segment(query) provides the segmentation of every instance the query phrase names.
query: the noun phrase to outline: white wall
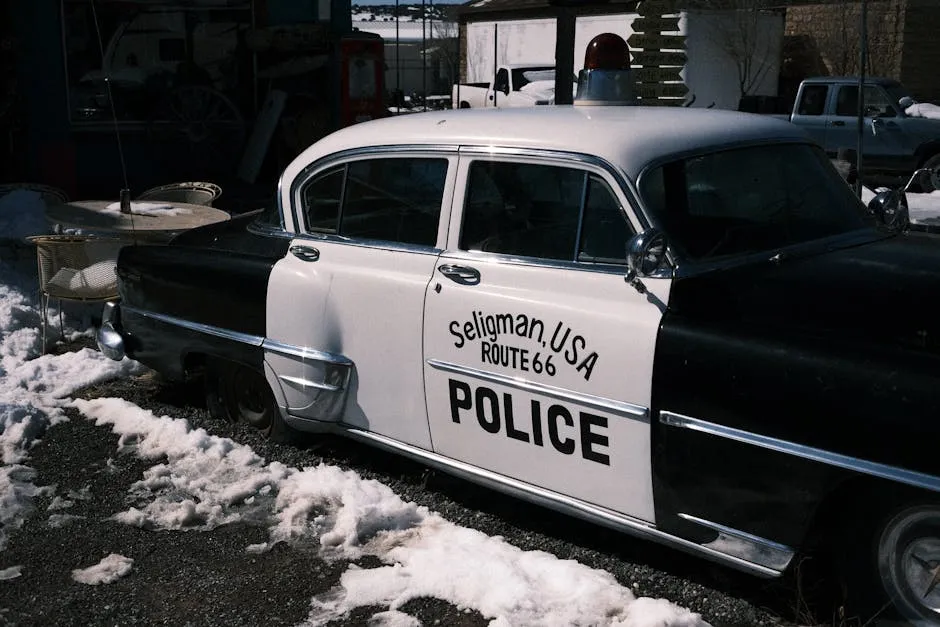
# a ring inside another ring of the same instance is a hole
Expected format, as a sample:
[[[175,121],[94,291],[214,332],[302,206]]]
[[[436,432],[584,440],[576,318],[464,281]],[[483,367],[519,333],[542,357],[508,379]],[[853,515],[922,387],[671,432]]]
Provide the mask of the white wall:
[[[715,108],[737,109],[741,95],[739,77],[740,60],[748,49],[754,53],[750,69],[748,94],[772,96],[777,95],[784,29],[784,18],[780,15],[761,14],[752,22],[746,18],[742,19],[726,13],[713,12],[709,13],[688,13],[686,38],[688,60],[684,73],[685,82],[696,96],[695,106],[707,106],[714,102]]]
[[[503,21],[498,23],[498,28],[494,28],[494,22],[483,22],[467,24],[467,82],[482,82],[491,80],[495,73],[495,65],[521,63],[544,64],[554,65],[555,20],[551,18],[543,19]],[[494,46],[496,50],[496,60],[494,65]]]
[[[705,107],[713,103],[716,108],[736,109],[740,98],[737,62],[725,49],[736,24],[736,18],[719,12],[707,13],[681,13],[677,34],[685,34],[688,61],[682,73],[690,95],[695,94],[694,107]],[[499,22],[494,63],[494,22],[478,22],[467,24],[467,66],[468,82],[488,81],[493,77],[496,64],[521,63],[555,63],[555,19],[519,20]],[[761,15],[758,22],[759,42],[753,49],[770,59],[767,67],[759,84],[750,93],[761,95],[776,95],[784,24],[782,16]],[[633,34],[632,22],[638,15],[631,13],[599,16],[582,16],[577,18],[574,57],[575,72],[583,68],[584,54],[590,40],[600,33],[613,32],[627,39]]]

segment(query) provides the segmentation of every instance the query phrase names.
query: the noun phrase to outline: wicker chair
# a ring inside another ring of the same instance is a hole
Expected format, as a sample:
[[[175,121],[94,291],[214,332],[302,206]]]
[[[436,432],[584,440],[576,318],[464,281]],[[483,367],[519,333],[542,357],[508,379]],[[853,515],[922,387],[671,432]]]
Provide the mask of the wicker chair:
[[[117,255],[120,249],[127,242],[114,238],[60,235],[38,235],[26,239],[36,245],[41,306],[42,328],[42,347],[46,349],[48,307],[51,299],[84,302],[106,301],[118,297],[116,270]],[[65,337],[61,305],[59,311],[60,336]]]
[[[211,207],[213,202],[221,196],[222,190],[218,185],[208,182],[180,182],[151,188],[140,194],[136,200],[143,201],[177,202],[202,205]]]

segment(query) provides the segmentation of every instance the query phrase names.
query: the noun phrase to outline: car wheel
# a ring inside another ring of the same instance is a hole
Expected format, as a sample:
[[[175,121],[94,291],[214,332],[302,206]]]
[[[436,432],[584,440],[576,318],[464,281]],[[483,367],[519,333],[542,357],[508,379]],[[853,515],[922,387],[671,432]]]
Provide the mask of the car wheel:
[[[258,430],[264,436],[273,441],[285,443],[296,441],[296,432],[285,423],[276,404],[268,383],[262,374],[246,366],[232,362],[216,361],[207,367],[206,378],[206,395],[207,407],[211,414],[234,423],[245,423]]]
[[[928,193],[940,190],[940,154],[936,154],[927,160],[922,167],[930,171],[926,175],[922,177],[920,183],[924,192]]]
[[[878,573],[882,589],[898,613],[915,624],[930,625],[940,625],[940,505],[931,504],[903,508],[883,525],[876,548]]]

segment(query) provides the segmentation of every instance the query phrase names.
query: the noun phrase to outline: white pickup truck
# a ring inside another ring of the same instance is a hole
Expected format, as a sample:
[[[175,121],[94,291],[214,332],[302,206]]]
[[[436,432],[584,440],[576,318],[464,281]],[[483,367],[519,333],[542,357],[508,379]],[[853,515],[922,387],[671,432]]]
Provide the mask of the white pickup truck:
[[[543,64],[520,64],[500,65],[492,82],[454,84],[452,92],[453,108],[514,107],[525,107],[554,104],[555,78],[555,66],[551,63]],[[575,94],[577,84],[576,78],[572,76],[572,89]]]

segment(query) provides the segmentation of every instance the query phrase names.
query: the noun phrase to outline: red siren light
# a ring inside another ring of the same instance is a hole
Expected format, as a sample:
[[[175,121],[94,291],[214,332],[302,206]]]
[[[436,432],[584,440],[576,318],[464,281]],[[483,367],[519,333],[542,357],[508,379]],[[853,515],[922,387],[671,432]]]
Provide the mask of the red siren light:
[[[628,44],[622,37],[613,33],[603,33],[593,38],[586,48],[584,62],[584,69],[593,70],[630,70],[630,56]]]
[[[631,71],[629,46],[622,37],[614,33],[602,33],[593,38],[587,46],[584,59],[584,68],[579,72],[577,94],[574,101],[574,105],[636,105],[635,83]]]

